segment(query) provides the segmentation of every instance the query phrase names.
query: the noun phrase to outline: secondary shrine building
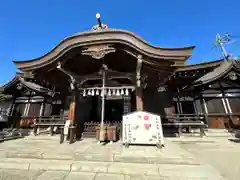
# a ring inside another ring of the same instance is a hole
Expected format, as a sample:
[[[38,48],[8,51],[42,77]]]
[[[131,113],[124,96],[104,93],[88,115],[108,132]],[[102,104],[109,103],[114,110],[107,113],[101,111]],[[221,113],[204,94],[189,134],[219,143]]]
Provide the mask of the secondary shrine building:
[[[70,119],[72,123],[80,125],[83,131],[94,131],[95,127],[99,125],[101,118],[102,106],[104,110],[104,122],[112,124],[121,122],[122,115],[137,110],[143,110],[160,115],[165,123],[181,120],[193,120],[199,117],[211,128],[240,128],[240,76],[240,65],[238,61],[227,61],[221,60],[186,66],[186,62],[192,54],[194,47],[172,48],[165,48],[153,46],[135,34],[128,31],[108,28],[107,26],[99,27],[95,26],[92,30],[70,36],[63,40],[51,51],[35,59],[13,62],[21,72],[16,74],[14,78],[2,87],[4,94],[12,96],[1,106],[8,106],[8,125],[16,128],[33,124],[42,117]],[[105,103],[101,100],[104,95]]]

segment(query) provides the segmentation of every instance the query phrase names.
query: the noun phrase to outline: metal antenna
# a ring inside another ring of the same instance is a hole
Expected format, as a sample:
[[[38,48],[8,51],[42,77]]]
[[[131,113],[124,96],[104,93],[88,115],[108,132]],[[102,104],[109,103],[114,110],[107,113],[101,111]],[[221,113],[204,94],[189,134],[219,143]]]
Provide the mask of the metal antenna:
[[[220,35],[218,32],[216,35],[216,42],[215,42],[217,46],[219,46],[223,55],[225,61],[228,61],[230,56],[227,52],[224,46],[226,44],[232,41],[231,36],[232,38],[232,35],[228,33],[221,36]]]

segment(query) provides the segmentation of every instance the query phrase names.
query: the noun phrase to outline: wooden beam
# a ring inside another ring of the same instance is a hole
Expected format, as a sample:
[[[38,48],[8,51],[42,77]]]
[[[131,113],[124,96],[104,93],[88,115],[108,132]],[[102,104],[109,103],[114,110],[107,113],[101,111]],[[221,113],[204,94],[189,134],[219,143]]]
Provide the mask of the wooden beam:
[[[144,64],[143,68],[151,70],[157,72],[172,72],[175,70],[173,68],[169,67],[165,68],[167,67],[162,67],[154,65],[152,65]]]
[[[113,71],[107,71],[106,74],[107,77],[106,78],[107,80],[116,79],[126,79],[124,78],[131,80],[129,81],[133,81],[136,78],[134,78],[132,73],[125,73]],[[86,76],[77,77],[76,79],[80,85],[81,85],[90,80],[98,80],[102,79],[102,78],[99,72],[98,73],[94,73],[90,75]]]

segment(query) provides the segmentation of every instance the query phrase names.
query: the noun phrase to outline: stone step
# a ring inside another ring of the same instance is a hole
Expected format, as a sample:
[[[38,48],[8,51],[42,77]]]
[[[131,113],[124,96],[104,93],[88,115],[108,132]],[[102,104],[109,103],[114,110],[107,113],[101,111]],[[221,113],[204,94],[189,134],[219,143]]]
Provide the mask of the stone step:
[[[207,137],[232,137],[234,136],[230,133],[209,133],[207,132],[205,133]]]
[[[78,172],[88,172],[116,174],[139,175],[152,176],[169,177],[176,176],[183,177],[187,175],[189,179],[202,178],[202,179],[206,178],[215,179],[221,179],[220,173],[212,167],[207,165],[180,165],[158,164],[142,164],[130,163],[108,162],[98,162],[80,161],[58,160],[46,160],[26,159],[4,158],[0,160],[0,169],[6,169],[29,170],[36,170],[55,171]]]
[[[209,129],[205,132],[207,137],[232,137],[232,134],[226,129]]]
[[[96,133],[94,132],[83,132],[83,138],[96,138]]]
[[[228,133],[230,132],[226,129],[207,129],[206,132],[213,133]]]
[[[131,163],[152,164],[169,164],[190,165],[199,165],[200,163],[193,158],[191,157],[178,157],[180,156],[172,157],[168,157],[162,156],[158,157],[149,155],[147,156],[130,155],[112,154],[91,154],[77,153],[73,154],[69,153],[38,153],[30,152],[32,153],[26,152],[9,152],[5,153],[0,153],[0,158],[18,159],[22,159],[43,160],[47,160],[51,161],[58,160],[81,161],[98,162],[110,162],[127,163]]]

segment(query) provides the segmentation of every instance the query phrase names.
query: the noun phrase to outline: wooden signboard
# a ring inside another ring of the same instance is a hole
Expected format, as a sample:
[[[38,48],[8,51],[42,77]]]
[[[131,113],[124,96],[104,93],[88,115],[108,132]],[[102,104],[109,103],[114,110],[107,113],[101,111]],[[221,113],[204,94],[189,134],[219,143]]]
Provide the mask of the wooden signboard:
[[[122,137],[123,143],[127,146],[130,144],[140,144],[145,145],[149,144],[156,145],[160,148],[164,145],[163,133],[162,129],[162,125],[160,116],[152,114],[147,112],[142,111],[138,111],[123,116],[122,133]]]

